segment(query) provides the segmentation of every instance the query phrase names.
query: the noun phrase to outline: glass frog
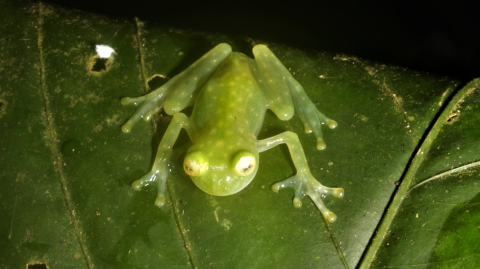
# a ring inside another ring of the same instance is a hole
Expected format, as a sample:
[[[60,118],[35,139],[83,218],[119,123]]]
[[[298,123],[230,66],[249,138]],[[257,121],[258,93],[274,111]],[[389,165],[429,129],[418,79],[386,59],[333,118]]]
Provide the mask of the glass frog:
[[[272,190],[276,192],[283,188],[292,187],[296,193],[293,202],[295,207],[301,207],[302,199],[307,195],[311,198],[326,219],[330,222],[336,221],[336,215],[326,208],[321,198],[331,195],[341,199],[344,194],[343,188],[328,188],[319,183],[311,174],[299,138],[295,133],[288,131],[263,140],[257,140],[257,136],[262,126],[266,110],[270,109],[280,119],[284,121],[290,120],[295,113],[301,120],[307,133],[313,133],[316,138],[316,148],[322,151],[326,147],[321,131],[321,126],[325,124],[333,130],[338,124],[319,112],[302,87],[293,77],[285,67],[265,45],[258,45],[253,48],[254,60],[241,53],[233,52],[228,44],[223,43],[218,45],[182,72],[174,77],[161,87],[144,96],[136,98],[125,97],[120,101],[124,105],[133,104],[139,106],[135,113],[122,127],[123,132],[128,133],[139,119],[150,120],[153,114],[163,108],[166,113],[173,117],[158,148],[152,171],[131,184],[136,191],[155,181],[157,185],[156,206],[165,205],[167,167],[172,155],[172,148],[182,128],[186,130],[192,143],[184,159],[183,168],[197,186],[206,193],[218,196],[232,195],[243,189],[252,181],[259,167],[259,153],[284,143],[288,146],[297,174],[272,186]],[[192,104],[193,108],[190,118],[180,111]]]

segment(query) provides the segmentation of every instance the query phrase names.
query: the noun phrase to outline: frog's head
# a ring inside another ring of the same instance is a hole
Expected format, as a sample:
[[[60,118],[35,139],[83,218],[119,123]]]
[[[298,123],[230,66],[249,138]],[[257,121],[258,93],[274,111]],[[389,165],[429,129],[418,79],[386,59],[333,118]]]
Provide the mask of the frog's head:
[[[253,179],[258,169],[258,155],[246,150],[241,150],[231,156],[227,155],[222,158],[210,158],[203,152],[198,150],[187,153],[185,157],[183,166],[186,173],[190,176],[193,181],[200,189],[209,194],[219,196],[225,196],[234,194],[245,188]]]

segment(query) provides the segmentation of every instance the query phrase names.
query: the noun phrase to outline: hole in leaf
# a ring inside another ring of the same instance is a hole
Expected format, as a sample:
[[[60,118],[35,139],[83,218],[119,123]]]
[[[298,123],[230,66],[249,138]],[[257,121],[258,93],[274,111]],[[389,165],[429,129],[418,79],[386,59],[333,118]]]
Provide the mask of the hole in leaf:
[[[2,100],[1,98],[0,100],[0,119],[5,113],[6,115],[6,110],[7,102]]]
[[[453,123],[453,122],[458,120],[459,114],[460,113],[454,112],[456,113],[451,113],[447,119],[446,118],[446,123],[450,123],[449,124]]]
[[[164,84],[169,80],[165,77],[161,75],[154,75],[147,83],[150,89],[150,90],[154,90],[161,87]]]
[[[45,265],[47,264],[42,263],[40,264],[28,264],[27,269],[47,269],[49,268]]]
[[[92,69],[93,72],[100,72],[106,70],[106,66],[108,59],[109,58],[102,58],[96,57],[95,62]]]

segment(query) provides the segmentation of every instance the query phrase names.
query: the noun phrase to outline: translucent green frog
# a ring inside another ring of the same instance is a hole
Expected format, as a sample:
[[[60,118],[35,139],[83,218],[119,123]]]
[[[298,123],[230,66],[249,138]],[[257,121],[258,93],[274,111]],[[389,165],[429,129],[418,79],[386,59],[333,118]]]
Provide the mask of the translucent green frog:
[[[137,98],[122,98],[122,105],[134,104],[139,106],[136,112],[122,127],[123,132],[128,133],[136,122],[142,118],[147,121],[162,108],[173,117],[159,146],[152,170],[146,175],[132,183],[133,188],[138,190],[152,182],[156,181],[158,188],[155,204],[159,206],[165,205],[165,187],[168,171],[167,166],[172,154],[172,148],[182,128],[186,130],[193,144],[186,154],[183,165],[185,171],[199,188],[208,194],[220,196],[232,195],[243,189],[252,181],[259,167],[259,153],[283,143],[287,144],[297,171],[296,175],[273,185],[272,190],[276,192],[283,188],[290,187],[295,190],[294,207],[301,207],[304,196],[309,195],[325,218],[331,222],[336,220],[336,215],[325,207],[321,199],[329,194],[340,199],[344,196],[343,188],[329,188],[322,185],[311,174],[300,141],[295,133],[288,131],[264,140],[257,140],[257,136],[262,126],[267,108],[271,110],[283,121],[291,119],[295,112],[302,121],[307,133],[313,132],[316,138],[316,148],[322,151],[327,146],[322,138],[321,127],[324,123],[333,130],[338,124],[320,113],[308,97],[303,89],[271,51],[265,45],[258,45],[253,48],[254,60],[241,53],[233,52],[228,44],[219,44],[184,71],[173,78],[160,88],[144,96]],[[190,118],[181,112],[184,108],[194,105]]]

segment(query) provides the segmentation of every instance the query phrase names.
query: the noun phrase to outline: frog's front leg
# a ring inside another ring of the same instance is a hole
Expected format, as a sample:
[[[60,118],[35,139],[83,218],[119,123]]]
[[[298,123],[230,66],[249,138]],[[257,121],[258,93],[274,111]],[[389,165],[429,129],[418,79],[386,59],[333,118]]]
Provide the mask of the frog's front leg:
[[[295,207],[300,207],[302,204],[301,200],[307,195],[310,197],[325,218],[330,222],[334,222],[337,217],[334,213],[326,208],[321,198],[325,198],[328,194],[341,199],[344,195],[344,190],[341,188],[328,188],[319,183],[311,174],[307,164],[304,152],[297,135],[292,132],[288,131],[264,140],[262,140],[257,142],[257,148],[260,153],[283,143],[287,144],[295,166],[297,170],[297,175],[291,177],[283,181],[276,183],[272,186],[272,190],[276,192],[283,188],[292,187],[295,191],[295,196],[293,203]]]
[[[172,149],[178,137],[180,130],[184,128],[193,142],[194,132],[188,117],[182,113],[176,113],[169,125],[163,138],[159,146],[152,170],[141,178],[133,182],[132,186],[135,190],[139,190],[143,187],[148,185],[155,180],[157,184],[157,196],[154,204],[160,207],[165,204],[166,190],[165,188],[168,170],[167,165],[171,159]]]
[[[164,107],[166,114],[173,115],[180,111],[192,103],[194,98],[194,92],[202,87],[205,82],[210,78],[220,64],[231,55],[231,47],[227,44],[221,43],[207,53],[181,73],[175,76],[160,88],[144,96],[135,98],[126,97],[121,99],[122,106],[132,104],[140,106],[134,114],[122,127],[123,132],[128,133],[137,122],[142,118],[146,121],[150,120],[154,114]]]

